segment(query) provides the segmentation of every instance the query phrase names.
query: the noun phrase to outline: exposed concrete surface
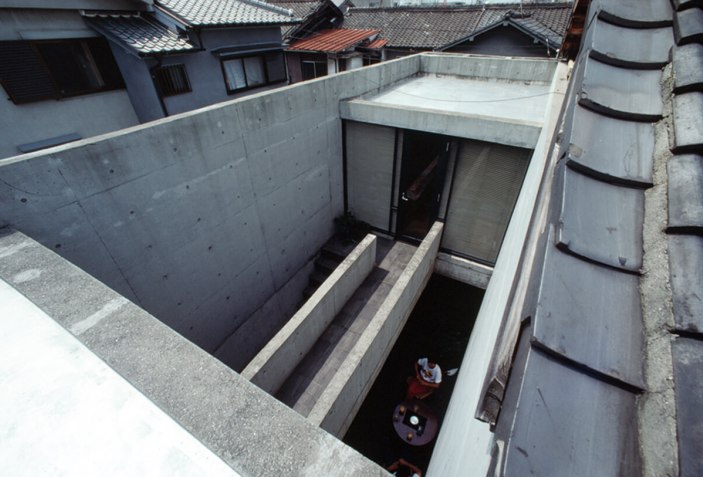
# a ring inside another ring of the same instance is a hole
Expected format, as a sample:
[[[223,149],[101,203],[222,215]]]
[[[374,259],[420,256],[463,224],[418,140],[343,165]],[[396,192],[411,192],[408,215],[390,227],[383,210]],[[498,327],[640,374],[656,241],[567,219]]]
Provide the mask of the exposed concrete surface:
[[[296,312],[301,304],[305,289],[309,284],[310,275],[314,269],[314,256],[281,288],[229,335],[223,339],[222,344],[218,346],[213,355],[236,371],[240,373],[265,345],[285,324]]]
[[[653,187],[645,191],[645,209],[643,231],[643,271],[640,283],[645,339],[645,359],[643,365],[646,389],[639,402],[639,432],[643,474],[647,476],[679,476],[676,414],[671,343],[673,338],[669,330],[674,328],[673,308],[669,273],[668,244],[665,232],[667,223],[667,193],[668,187],[666,165],[671,155],[670,146],[673,135],[672,114],[672,83],[671,64],[664,68],[662,95],[664,101],[664,118],[655,125],[655,145],[653,171]]]
[[[22,234],[9,233],[0,240],[0,275],[65,327],[79,333],[79,339],[144,394],[242,475],[383,475],[382,470],[284,406],[131,303],[120,301],[125,297],[139,304],[206,350],[221,349],[222,339],[246,322],[252,331],[257,327],[248,318],[291,281],[331,233],[332,218],[343,209],[340,100],[370,93],[420,72],[420,55],[291,86],[38,153],[0,161],[0,226],[12,225],[83,268],[72,266]],[[481,467],[488,427],[474,420],[465,403],[451,421],[464,428],[461,437],[451,433],[441,462],[460,473],[467,461]],[[461,368],[465,383],[458,399],[471,402],[488,360],[467,358]],[[377,372],[352,351],[353,360],[342,367],[349,376],[357,376],[357,366],[366,379]],[[504,270],[491,302],[497,311],[510,283]],[[509,229],[505,244],[511,244],[510,258],[519,253],[515,236]],[[385,329],[368,332],[392,343]],[[529,215],[524,202],[519,201],[515,213]],[[82,271],[86,270],[122,294],[118,294]],[[479,436],[478,445],[460,438]],[[489,338],[480,348],[493,347]],[[349,417],[340,411],[334,419]],[[452,64],[450,57],[437,59]]]
[[[463,56],[459,57],[437,54],[420,55],[422,66],[419,76],[411,77],[381,90],[340,104],[341,117],[345,119],[485,141],[532,149],[538,140],[552,92],[551,85],[556,65],[554,61]]]
[[[361,337],[393,287],[416,249],[413,245],[380,239],[375,258],[378,264],[368,275],[317,341],[312,349],[300,362],[284,385],[275,396],[304,416],[308,415],[338,370],[347,359],[350,352]]]
[[[568,65],[557,64],[551,87],[553,93],[545,107],[545,125],[535,148],[508,228],[465,353],[451,400],[433,454],[427,473],[428,477],[442,477],[452,475],[462,475],[470,468],[475,475],[486,475],[490,462],[490,455],[493,444],[493,435],[488,424],[474,418],[481,402],[486,380],[491,380],[491,374],[502,367],[502,361],[512,356],[519,326],[519,315],[513,315],[508,332],[501,335],[501,325],[511,301],[516,278],[520,276],[521,261],[543,175],[548,161],[567,84]]]
[[[241,374],[262,389],[271,394],[275,394],[293,370],[310,350],[335,317],[342,309],[373,268],[376,255],[376,237],[368,234],[342,262],[299,310],[250,362]]]
[[[544,115],[546,103],[550,94],[550,85],[539,83],[535,84],[509,81],[483,80],[460,77],[428,75],[422,75],[383,89],[380,93],[364,98],[380,105],[394,105],[410,107],[416,107],[420,101],[423,108],[448,113],[457,113],[463,115],[475,115],[500,119],[510,122],[540,125]],[[496,108],[496,103],[500,103],[500,108]]]
[[[540,126],[534,122],[523,122],[509,121],[499,118],[475,114],[449,113],[424,107],[395,104],[381,104],[362,99],[355,99],[340,105],[341,117],[345,119],[405,129],[420,130],[440,134],[484,141],[531,149],[536,142],[540,132]]]
[[[421,60],[421,72],[442,75],[453,75],[465,77],[498,80],[541,82],[547,84],[551,83],[558,63],[554,60],[535,58],[507,58],[503,56],[474,56],[470,55],[454,56],[450,53],[427,53],[420,56]]]
[[[427,283],[434,269],[434,264],[441,240],[443,224],[436,221],[423,241],[412,256],[378,310],[328,384],[308,415],[309,420],[341,438],[347,430],[383,365]]]
[[[439,274],[484,290],[487,288],[493,269],[492,267],[474,262],[466,259],[448,254],[449,253],[439,252],[435,265],[435,272]]]
[[[382,469],[256,387],[132,303],[116,306],[119,295],[92,277],[23,234],[5,228],[0,230],[0,279],[12,284],[17,290],[65,328],[70,328],[109,308],[111,312],[80,334],[78,339],[139,391],[240,474],[244,476],[263,476],[292,474],[317,477],[321,475],[387,475]]]
[[[0,427],[3,431],[0,458],[4,474],[15,476],[59,475],[158,475],[162,476],[187,475],[239,476],[236,472],[90,351],[62,327],[4,281],[0,279],[0,324],[3,330],[0,339],[3,355],[0,365],[0,382],[4,391],[0,394]],[[112,300],[104,306],[99,316],[108,317],[123,301]]]
[[[248,349],[258,330],[254,318],[265,319],[267,315],[257,312],[299,272],[333,232],[333,218],[343,212],[342,132],[338,101],[370,92],[418,72],[420,57],[410,57],[246,97],[82,141],[0,161],[0,226],[9,225],[30,235],[124,295],[203,348],[229,359],[241,344]],[[263,340],[270,338],[270,327],[261,326]]]

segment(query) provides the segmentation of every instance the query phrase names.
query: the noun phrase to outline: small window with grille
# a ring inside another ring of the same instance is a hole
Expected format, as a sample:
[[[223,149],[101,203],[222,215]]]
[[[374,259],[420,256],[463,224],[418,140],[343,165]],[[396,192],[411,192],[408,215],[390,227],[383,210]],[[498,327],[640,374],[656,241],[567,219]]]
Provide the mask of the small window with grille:
[[[171,96],[191,92],[191,88],[185,68],[184,64],[178,64],[159,67],[153,70],[153,77],[159,91],[162,96]]]

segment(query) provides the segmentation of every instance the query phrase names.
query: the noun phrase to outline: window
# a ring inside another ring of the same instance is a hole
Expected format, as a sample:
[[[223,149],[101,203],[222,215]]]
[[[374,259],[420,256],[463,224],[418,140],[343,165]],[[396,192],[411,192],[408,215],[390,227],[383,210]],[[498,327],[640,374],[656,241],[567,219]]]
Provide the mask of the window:
[[[222,66],[227,92],[231,93],[275,83],[285,81],[287,77],[284,59],[282,52],[277,52],[270,54],[255,56],[240,57],[222,60]]]
[[[379,57],[368,55],[364,55],[363,58],[363,66],[367,66],[379,63],[381,62],[381,58]]]
[[[327,63],[323,61],[301,61],[302,75],[304,80],[308,80],[327,75]]]
[[[18,41],[0,42],[0,81],[13,103],[19,104],[49,99],[54,99],[115,89],[124,87],[124,82],[107,43],[104,39],[77,39],[42,41]]]
[[[153,70],[153,77],[158,90],[163,97],[176,95],[190,92],[191,88],[184,65],[178,64],[159,67]]]

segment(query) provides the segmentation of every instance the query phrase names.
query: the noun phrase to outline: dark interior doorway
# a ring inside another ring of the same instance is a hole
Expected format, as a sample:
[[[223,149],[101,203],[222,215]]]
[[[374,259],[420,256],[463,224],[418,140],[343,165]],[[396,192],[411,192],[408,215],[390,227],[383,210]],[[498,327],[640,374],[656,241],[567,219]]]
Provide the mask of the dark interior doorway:
[[[398,216],[396,231],[397,237],[415,241],[423,239],[438,216],[439,208],[446,170],[449,147],[450,142],[448,138],[435,134],[406,130],[404,134],[399,183]]]
[[[414,373],[413,364],[418,358],[428,356],[437,361],[445,374],[448,369],[460,367],[473,326],[484,296],[485,291],[436,274],[431,278],[383,366],[369,393],[346,434],[342,440],[370,459],[385,467],[402,457],[416,465],[426,472],[436,440],[424,446],[416,447],[408,445],[394,431],[392,417],[394,408],[404,397],[406,389],[406,378]],[[444,376],[440,388],[423,401],[433,409],[439,420],[441,426],[456,380],[455,376]]]

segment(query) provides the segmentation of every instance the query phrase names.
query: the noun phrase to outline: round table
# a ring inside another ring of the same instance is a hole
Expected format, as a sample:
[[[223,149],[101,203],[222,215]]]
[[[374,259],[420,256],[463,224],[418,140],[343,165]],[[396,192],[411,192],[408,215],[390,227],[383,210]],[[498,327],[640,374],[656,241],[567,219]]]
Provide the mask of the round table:
[[[402,401],[395,407],[393,415],[393,425],[396,432],[400,438],[404,440],[407,444],[415,446],[421,446],[430,442],[435,438],[438,431],[438,421],[437,417],[430,407],[421,401],[418,400]],[[412,416],[417,417],[417,424],[413,424]]]

